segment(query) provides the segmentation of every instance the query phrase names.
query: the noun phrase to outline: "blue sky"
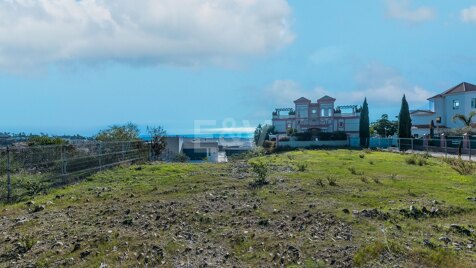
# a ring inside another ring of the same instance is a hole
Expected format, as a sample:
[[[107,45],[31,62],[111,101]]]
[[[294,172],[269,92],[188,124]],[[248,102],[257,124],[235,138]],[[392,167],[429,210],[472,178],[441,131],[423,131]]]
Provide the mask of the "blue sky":
[[[199,124],[211,128],[253,128],[258,123],[269,119],[274,107],[291,107],[294,99],[302,96],[315,100],[326,94],[336,97],[338,104],[361,104],[366,96],[369,100],[371,118],[376,119],[383,113],[398,114],[401,96],[406,93],[412,109],[427,107],[426,98],[462,82],[476,83],[476,3],[472,1],[389,1],[365,0],[361,1],[209,0],[133,0],[119,0],[112,2],[103,0],[25,1],[0,1],[0,131],[46,132],[56,134],[76,134],[90,135],[107,126],[131,121],[141,125],[162,125],[171,133],[192,133]]]

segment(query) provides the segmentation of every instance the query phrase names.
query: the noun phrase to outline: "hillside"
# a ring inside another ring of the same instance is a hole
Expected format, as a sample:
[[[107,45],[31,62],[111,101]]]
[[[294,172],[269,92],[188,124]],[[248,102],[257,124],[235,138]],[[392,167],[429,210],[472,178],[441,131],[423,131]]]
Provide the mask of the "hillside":
[[[28,202],[0,207],[0,267],[53,267],[74,265],[80,267],[154,266],[175,267],[245,267],[294,266],[298,267],[403,266],[476,267],[476,177],[472,175],[461,175],[449,164],[441,159],[409,156],[394,153],[337,150],[333,151],[298,151],[234,161],[227,164],[171,164],[159,163],[121,167],[94,175],[84,182],[51,191]],[[250,163],[264,162],[269,168],[268,184],[254,188],[249,185],[256,177]]]

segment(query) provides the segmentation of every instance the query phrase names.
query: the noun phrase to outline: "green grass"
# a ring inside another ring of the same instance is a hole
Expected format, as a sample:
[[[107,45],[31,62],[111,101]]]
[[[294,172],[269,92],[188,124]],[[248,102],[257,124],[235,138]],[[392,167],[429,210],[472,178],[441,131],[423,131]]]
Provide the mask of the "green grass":
[[[32,208],[24,203],[0,206],[0,233],[19,234],[8,243],[0,243],[0,252],[14,252],[16,243],[24,243],[27,250],[19,264],[33,263],[44,267],[73,258],[73,264],[80,267],[98,266],[103,262],[110,266],[159,265],[170,267],[184,265],[188,262],[198,267],[206,256],[211,266],[264,266],[284,264],[291,267],[324,267],[331,264],[328,255],[333,255],[337,262],[347,259],[355,266],[390,266],[471,267],[476,265],[475,248],[466,247],[476,239],[474,231],[468,236],[454,231],[450,226],[454,223],[472,230],[476,221],[476,203],[466,198],[476,196],[476,178],[472,175],[461,175],[442,159],[430,158],[423,160],[395,153],[344,150],[326,151],[301,150],[281,154],[257,157],[245,160],[249,163],[263,163],[268,167],[267,178],[269,184],[254,189],[249,185],[257,178],[250,164],[244,179],[237,178],[233,172],[237,164],[156,164],[121,167],[96,174],[81,183],[49,191],[34,197],[34,205],[46,205],[46,210],[30,214]],[[410,206],[422,209],[438,208],[438,216],[407,217],[400,210],[409,211]],[[384,218],[354,215],[353,211],[374,210],[387,216]],[[341,229],[351,229],[351,239],[342,239]],[[0,266],[10,266],[12,261],[0,255]],[[51,247],[59,239],[65,246],[59,249]],[[72,251],[75,241],[80,240],[81,250]],[[28,221],[19,225],[13,222],[27,216]],[[447,245],[438,239],[447,236],[452,242]],[[299,256],[291,255],[289,248],[298,248]],[[89,255],[81,259],[80,254],[89,250]],[[327,222],[336,222],[327,227]],[[425,241],[431,241],[432,248]]]

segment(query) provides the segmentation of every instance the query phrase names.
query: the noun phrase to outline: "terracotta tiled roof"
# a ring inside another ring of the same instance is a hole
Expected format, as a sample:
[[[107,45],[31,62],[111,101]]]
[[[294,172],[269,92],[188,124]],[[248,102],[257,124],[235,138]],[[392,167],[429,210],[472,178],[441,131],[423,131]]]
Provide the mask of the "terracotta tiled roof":
[[[462,83],[454,87],[449,89],[446,91],[442,93],[429,98],[429,100],[432,99],[442,97],[448,95],[457,93],[466,92],[476,91],[476,85],[475,85],[465,82]]]
[[[328,101],[335,101],[336,99],[326,95],[326,96],[323,97],[317,100],[317,102]]]
[[[410,112],[410,114],[421,113],[423,113],[434,114],[435,112],[428,110],[414,110]]]
[[[302,97],[294,101],[294,103],[309,103],[312,101],[306,98]]]
[[[430,125],[428,124],[423,124],[419,125],[412,125],[412,128],[425,129],[429,129],[430,127]],[[442,128],[446,129],[448,127],[440,125],[439,127],[438,125],[438,128]]]

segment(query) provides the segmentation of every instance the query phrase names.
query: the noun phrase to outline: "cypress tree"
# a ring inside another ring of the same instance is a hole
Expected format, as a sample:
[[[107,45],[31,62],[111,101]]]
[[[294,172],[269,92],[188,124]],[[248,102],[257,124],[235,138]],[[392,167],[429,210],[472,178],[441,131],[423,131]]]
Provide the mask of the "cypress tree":
[[[430,125],[430,138],[433,138],[435,133],[434,134],[435,125],[433,120],[431,120]]]
[[[405,94],[402,99],[401,109],[399,115],[399,128],[398,135],[399,133],[399,138],[411,138],[411,120],[408,103],[406,99],[406,98]]]
[[[370,137],[370,131],[369,112],[367,100],[365,97],[360,117],[359,128],[360,145],[363,147],[367,147],[368,145],[368,141]]]

